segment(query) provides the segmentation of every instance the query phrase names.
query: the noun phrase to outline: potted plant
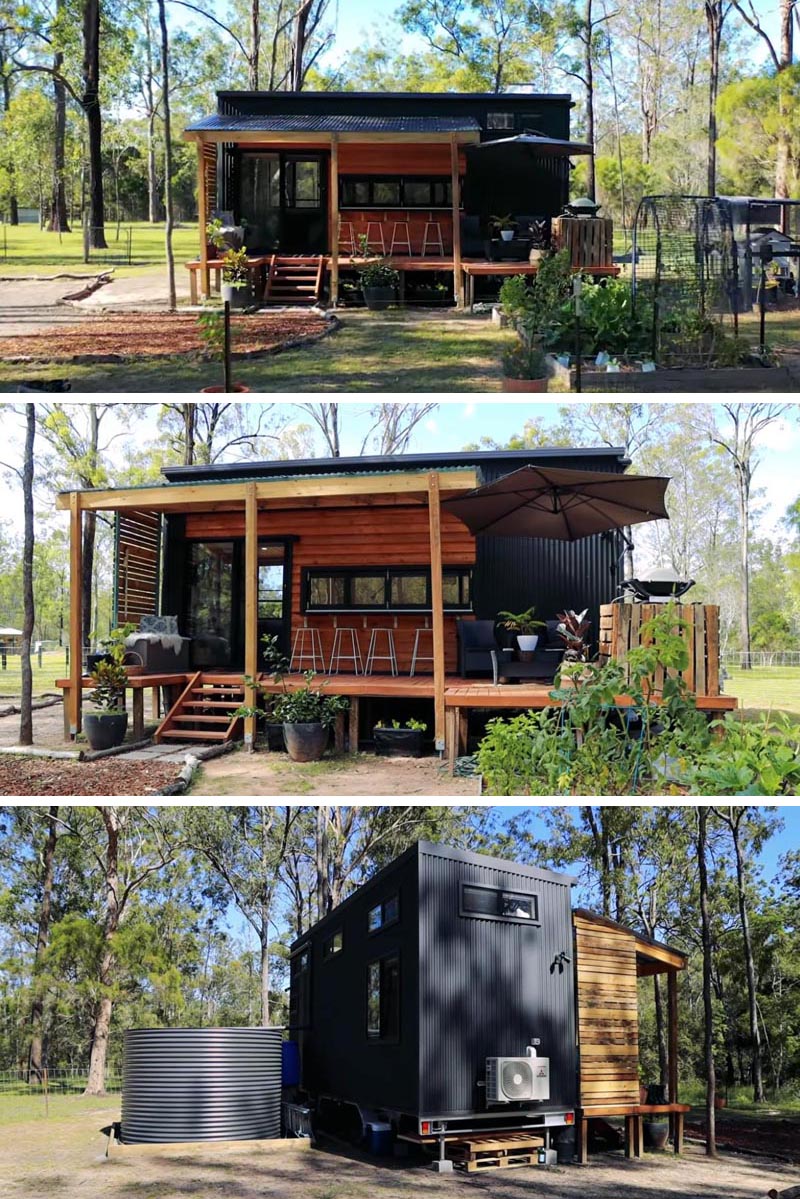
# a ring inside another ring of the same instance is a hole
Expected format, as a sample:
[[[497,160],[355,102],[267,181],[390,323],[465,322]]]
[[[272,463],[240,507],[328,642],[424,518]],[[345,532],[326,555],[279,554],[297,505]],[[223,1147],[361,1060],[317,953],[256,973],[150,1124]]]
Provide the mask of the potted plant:
[[[126,654],[124,640],[134,625],[125,625],[111,631],[108,638],[102,643],[105,651],[103,658],[95,664],[90,676],[94,686],[88,697],[97,710],[85,713],[84,730],[92,750],[106,750],[122,744],[127,730],[128,716],[125,706],[125,690],[128,674],[124,661]]]
[[[357,274],[358,284],[362,292],[366,307],[371,310],[384,310],[397,302],[400,277],[399,273],[387,258],[370,256],[366,235],[360,235],[359,240],[359,249],[364,262]]]
[[[208,359],[221,361],[223,368],[223,384],[209,385],[200,389],[205,393],[247,393],[250,389],[246,385],[233,382],[231,375],[231,342],[230,305],[226,302],[221,310],[213,306],[204,307],[197,317],[198,330],[205,349],[205,355]]]
[[[210,258],[217,258],[219,251],[224,249],[227,243],[222,233],[223,223],[218,217],[208,221],[205,229],[207,249],[207,256]]]
[[[374,726],[373,733],[375,753],[382,756],[422,757],[423,753],[423,737],[428,728],[425,723],[412,718],[404,721],[393,720],[389,726],[380,722]]]
[[[491,226],[498,231],[502,240],[507,241],[513,240],[517,225],[510,213],[503,216],[491,216],[490,221]]]
[[[507,392],[546,392],[548,388],[548,375],[547,356],[539,343],[534,340],[528,341],[520,336],[515,345],[503,354],[503,390]]]
[[[242,247],[237,249],[229,248],[222,256],[223,267],[222,272],[221,293],[223,302],[228,302],[232,308],[247,308],[250,302],[250,272],[247,253],[246,249]]]
[[[285,676],[289,669],[289,662],[280,649],[277,637],[266,633],[262,638],[264,658],[271,671],[273,683],[282,687],[277,699],[272,692],[266,694],[258,679],[245,677],[246,685],[262,692],[267,700],[264,707],[242,705],[236,711],[236,715],[244,717],[265,717],[281,724],[287,752],[293,761],[303,762],[321,760],[326,748],[330,729],[334,724],[338,715],[348,709],[349,701],[343,696],[324,695],[321,686],[312,686],[315,676],[313,669],[303,673],[304,684],[291,692],[286,685]]]
[[[534,618],[535,606],[517,614],[502,610],[498,615],[501,627],[517,635],[516,638],[520,653],[520,660],[525,661],[531,660],[538,644],[538,634],[534,630],[546,627],[544,622]]]
[[[585,618],[588,609],[578,613],[571,609],[557,614],[556,633],[565,646],[565,653],[559,668],[557,681],[559,686],[571,686],[576,687],[593,674],[589,662],[589,647],[587,635],[592,623]]]

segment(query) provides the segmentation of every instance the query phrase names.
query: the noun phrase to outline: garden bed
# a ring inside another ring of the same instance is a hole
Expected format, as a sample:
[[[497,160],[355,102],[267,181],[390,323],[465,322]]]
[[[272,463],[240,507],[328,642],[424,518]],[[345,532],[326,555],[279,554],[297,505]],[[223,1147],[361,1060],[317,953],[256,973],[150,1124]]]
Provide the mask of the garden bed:
[[[632,369],[615,372],[586,368],[582,370],[581,386],[583,391],[621,391],[641,393],[676,392],[710,392],[714,393],[771,391],[778,392],[793,392],[798,390],[800,382],[786,366],[768,367],[743,365],[732,367],[680,368],[658,368],[654,371],[644,372]],[[575,385],[574,367],[570,371],[572,389]]]
[[[36,758],[0,754],[0,795],[33,796],[47,795],[52,796],[142,796],[159,794],[177,778],[177,768],[175,763],[128,762],[116,757],[89,762]]]
[[[121,362],[132,359],[171,357],[177,355],[202,355],[205,351],[196,315],[160,313],[129,313],[125,314],[107,314],[97,318],[84,318],[75,324],[32,334],[0,338],[0,360],[12,363],[33,362]],[[305,312],[262,312],[251,315],[236,316],[232,322],[234,341],[233,358],[245,358],[272,353],[317,340],[337,328],[337,322],[322,316]]]

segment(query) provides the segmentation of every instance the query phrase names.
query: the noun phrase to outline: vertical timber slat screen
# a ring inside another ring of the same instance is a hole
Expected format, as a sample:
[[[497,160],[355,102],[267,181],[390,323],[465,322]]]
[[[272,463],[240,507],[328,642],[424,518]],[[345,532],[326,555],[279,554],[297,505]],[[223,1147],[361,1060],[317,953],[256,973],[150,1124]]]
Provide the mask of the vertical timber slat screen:
[[[715,697],[720,695],[719,682],[720,649],[719,644],[719,609],[718,605],[679,604],[674,607],[676,616],[689,625],[684,631],[690,661],[684,671],[678,672],[692,692],[701,696]],[[629,650],[644,643],[641,631],[642,626],[665,610],[663,604],[615,603],[602,606],[600,610],[600,628],[599,647],[601,660],[612,658],[624,663]],[[663,688],[663,668],[659,668],[659,672],[653,682],[656,690]]]
[[[143,615],[155,615],[158,611],[160,568],[161,519],[160,514],[140,511],[122,511],[117,515],[116,608],[116,624],[129,622],[138,625]]]
[[[552,220],[552,240],[555,249],[567,248],[570,252],[571,266],[575,268],[604,267],[613,265],[613,222],[610,218],[558,217]]]
[[[637,976],[635,937],[631,932],[588,920],[575,913],[573,917],[577,982],[578,1023],[580,1061],[579,1102],[582,1107],[639,1103]]]

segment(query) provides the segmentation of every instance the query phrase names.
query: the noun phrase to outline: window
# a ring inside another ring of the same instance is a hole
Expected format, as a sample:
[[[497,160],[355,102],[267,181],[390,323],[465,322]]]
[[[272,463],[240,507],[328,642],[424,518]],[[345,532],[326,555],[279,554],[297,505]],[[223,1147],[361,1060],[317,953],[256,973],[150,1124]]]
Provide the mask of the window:
[[[327,939],[323,943],[322,951],[323,959],[327,960],[341,953],[343,946],[343,937],[342,930],[338,929]]]
[[[521,893],[501,888],[494,888],[462,883],[461,908],[461,915],[526,923],[538,923],[538,897],[534,894]]]
[[[372,1041],[398,1041],[400,1033],[400,977],[399,956],[395,955],[369,962],[367,970],[367,1038]]]
[[[319,208],[321,204],[321,187],[320,164],[319,159],[299,160],[288,159],[285,164],[285,203],[287,208]]]
[[[367,178],[343,178],[340,183],[340,208],[378,207],[427,208],[433,207],[446,208],[452,205],[452,180],[446,177],[427,177],[423,176],[385,177]]]
[[[260,544],[258,548],[258,620],[279,619],[283,614],[284,588],[284,564],[285,548],[281,546]]]
[[[487,121],[486,125],[487,129],[498,130],[513,130],[515,127],[515,117],[514,113],[504,112],[489,112],[487,115]]]
[[[311,954],[310,946],[306,945],[292,955],[290,962],[290,1025],[295,1029],[310,1026],[311,1000],[310,974]]]
[[[374,610],[397,611],[430,611],[432,606],[430,569],[426,566],[397,568],[349,568],[331,569],[303,568],[303,610],[307,612],[319,611]],[[448,568],[443,573],[443,595],[444,609],[452,611],[471,611],[471,567]]]
[[[399,920],[399,895],[394,894],[371,909],[368,914],[368,930],[371,934]]]

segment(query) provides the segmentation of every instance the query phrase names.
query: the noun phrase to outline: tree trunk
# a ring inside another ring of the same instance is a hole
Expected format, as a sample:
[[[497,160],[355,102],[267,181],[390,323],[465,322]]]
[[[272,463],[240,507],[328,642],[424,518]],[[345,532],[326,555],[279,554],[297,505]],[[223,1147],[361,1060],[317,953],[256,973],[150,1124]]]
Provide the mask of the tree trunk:
[[[261,1009],[261,1027],[270,1027],[271,1023],[270,1016],[270,975],[269,952],[269,909],[263,914],[260,953],[260,987]]]
[[[302,0],[296,14],[292,53],[291,88],[295,91],[302,91],[305,73],[304,68],[304,60],[306,45],[306,32],[309,15],[313,4],[313,0]]]
[[[13,160],[9,159],[6,163],[8,177],[9,195],[8,199],[9,213],[8,223],[13,226],[18,226],[18,202],[15,185],[15,170]],[[10,108],[11,100],[11,87],[10,74],[6,71],[5,60],[3,64],[4,69],[2,78],[4,110],[7,114]],[[10,73],[11,66],[7,69]]]
[[[775,174],[775,197],[784,199],[790,197],[791,139],[789,105],[783,92],[781,74],[793,61],[793,20],[795,0],[780,0],[780,29],[778,83],[779,88],[778,101],[779,119],[777,129],[776,163]]]
[[[165,208],[165,242],[168,282],[168,299],[170,312],[177,308],[174,255],[172,243],[173,225],[171,123],[169,88],[169,45],[165,11],[165,0],[158,0],[158,5],[161,41],[162,94],[165,148],[165,182],[164,186]]]
[[[754,1097],[754,1102],[762,1104],[765,1100],[763,1078],[762,1051],[758,1018],[756,978],[752,941],[746,895],[744,863],[740,843],[740,822],[746,809],[731,810],[727,822],[731,831],[735,853],[737,880],[737,893],[745,955],[745,961],[748,995],[748,1008],[752,1054],[752,1078]]]
[[[659,1082],[664,1087],[668,1087],[669,1077],[667,1032],[663,998],[659,974],[653,976],[657,1041],[659,1065]],[[668,1100],[674,1103],[674,1096],[670,1095]]]
[[[21,675],[20,724],[19,745],[28,746],[33,745],[31,642],[35,620],[33,581],[33,563],[35,532],[34,525],[33,481],[34,475],[34,443],[36,419],[34,403],[27,403],[25,407],[26,431],[22,472],[24,527],[22,572],[23,630],[20,663]]]
[[[57,839],[56,821],[58,814],[58,805],[50,806],[48,817],[48,830],[42,856],[41,897],[34,964],[34,978],[36,973],[36,968],[48,946],[51,914],[55,851]],[[31,1010],[31,1041],[28,1068],[28,1082],[41,1082],[43,1078],[44,1063],[43,1048],[43,1025],[44,1005],[42,993],[35,982]]]
[[[107,248],[104,231],[104,208],[102,166],[102,118],[99,89],[100,71],[100,0],[84,0],[83,15],[83,87],[82,106],[86,115],[90,172],[89,205],[90,247],[100,249]]]
[[[96,1010],[91,1042],[89,1071],[84,1095],[105,1095],[105,1077],[108,1043],[113,1005],[110,992],[114,979],[116,961],[113,949],[113,939],[119,926],[120,915],[119,894],[119,836],[122,823],[118,809],[111,807],[98,807],[106,830],[105,878],[106,898],[103,934],[105,946],[101,961],[98,979],[100,995]]]
[[[593,32],[593,0],[586,0],[584,41],[585,49],[584,69],[586,104],[586,140],[592,148],[591,153],[587,157],[587,194],[593,201],[596,197],[595,159],[594,155],[595,145],[594,85],[593,78],[593,48],[592,44]]]
[[[158,223],[159,217],[155,133],[155,113],[151,112],[148,117],[147,148],[148,183],[148,221],[152,224]]]
[[[717,126],[716,107],[719,84],[720,51],[723,17],[722,0],[706,0],[705,6],[709,43],[708,125],[707,166],[707,194],[712,197],[716,195],[716,154]]]
[[[260,44],[261,33],[260,28],[260,0],[251,0],[250,11],[250,56],[248,64],[248,86],[251,91],[259,90]]]
[[[704,1062],[707,1081],[706,1092],[706,1155],[716,1158],[715,1106],[716,1090],[712,990],[712,940],[708,899],[707,850],[707,832],[708,808],[697,807],[698,830],[697,843],[703,962],[702,960],[702,980],[704,1023]]]
[[[750,566],[749,543],[749,487],[748,469],[744,463],[736,463],[737,490],[740,530],[740,635],[742,655],[742,669],[751,670],[750,651]]]
[[[58,52],[54,55],[53,66],[56,73],[53,78],[54,120],[53,173],[51,207],[47,229],[54,232],[70,232],[65,190],[66,97],[66,89],[59,76],[63,63],[63,53]],[[66,0],[57,0],[56,8],[57,18],[62,18]]]

